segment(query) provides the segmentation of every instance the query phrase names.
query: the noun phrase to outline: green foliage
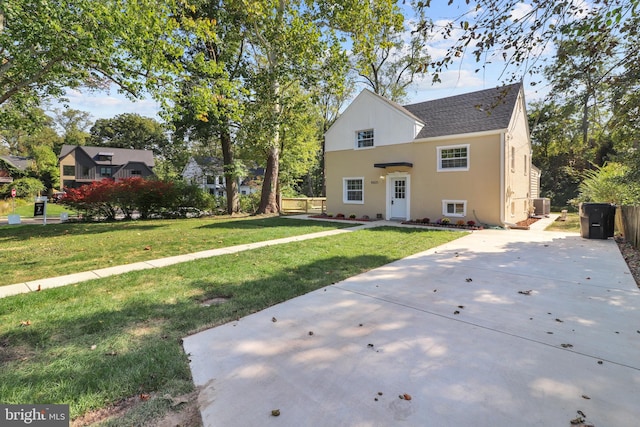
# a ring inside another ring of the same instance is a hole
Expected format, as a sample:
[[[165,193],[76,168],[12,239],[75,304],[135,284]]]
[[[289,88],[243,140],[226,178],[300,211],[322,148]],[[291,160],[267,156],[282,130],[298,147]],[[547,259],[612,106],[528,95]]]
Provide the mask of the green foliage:
[[[586,170],[583,175],[584,179],[580,185],[580,194],[576,202],[585,202],[612,203],[618,205],[636,205],[640,203],[640,183],[627,181],[628,167],[617,163],[609,163],[601,167],[597,167],[592,170]]]
[[[30,177],[24,177],[13,181],[12,183],[0,186],[0,195],[6,197],[10,196],[12,187],[16,189],[17,197],[22,198],[32,198],[39,195],[46,190],[44,184],[38,179]]]
[[[161,2],[140,0],[134,2],[79,0],[4,0],[0,12],[0,49],[3,53],[3,65],[0,69],[0,105],[14,99],[17,108],[37,104],[41,98],[63,96],[67,88],[76,88],[86,84],[98,88],[105,80],[116,84],[132,96],[138,95],[144,84],[152,88],[177,69],[167,60],[180,52],[186,41],[177,41],[177,21],[172,17],[176,4],[171,0]]]
[[[121,114],[109,119],[98,119],[91,128],[88,143],[94,146],[110,147],[131,149],[148,150],[152,150],[155,156],[160,156],[163,158],[171,158],[170,145],[165,129],[157,120],[148,117],[144,117],[134,113]]]
[[[240,208],[241,212],[250,213],[248,214],[253,214],[257,212],[260,205],[260,201],[261,193],[259,192],[249,194],[245,195],[240,195]]]

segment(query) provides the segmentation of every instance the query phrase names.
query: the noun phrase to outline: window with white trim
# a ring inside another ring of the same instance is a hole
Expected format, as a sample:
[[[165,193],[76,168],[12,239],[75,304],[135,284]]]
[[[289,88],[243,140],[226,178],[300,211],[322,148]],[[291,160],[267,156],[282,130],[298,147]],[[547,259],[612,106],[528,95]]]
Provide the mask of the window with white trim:
[[[442,200],[442,211],[443,215],[447,216],[456,217],[462,217],[466,216],[466,200]]]
[[[348,204],[364,204],[364,178],[359,177],[357,178],[343,178],[343,203]]]
[[[465,171],[469,170],[469,144],[464,145],[448,146],[437,147],[437,156],[438,160],[437,171]]]
[[[356,132],[356,148],[368,148],[374,146],[374,129],[368,129],[366,130],[361,130]]]

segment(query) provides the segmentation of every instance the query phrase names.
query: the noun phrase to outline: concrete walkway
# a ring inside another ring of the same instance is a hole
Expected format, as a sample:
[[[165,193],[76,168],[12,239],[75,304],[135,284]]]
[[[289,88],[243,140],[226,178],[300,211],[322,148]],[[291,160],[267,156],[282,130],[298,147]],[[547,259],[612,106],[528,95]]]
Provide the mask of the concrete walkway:
[[[570,426],[571,421],[597,426],[636,427],[640,418],[640,293],[614,240],[584,240],[576,234],[542,232],[546,219],[529,231],[482,231],[329,286],[233,322],[184,339],[195,384],[201,388],[199,400],[204,426],[473,426],[477,427]]]
[[[363,223],[347,229],[338,229],[285,238],[215,249],[139,262],[54,277],[46,278],[8,285],[0,286],[0,298],[18,294],[31,292],[68,285],[129,272],[167,266],[181,263],[254,249],[262,247],[283,244],[350,232],[368,227],[384,225],[380,222]]]

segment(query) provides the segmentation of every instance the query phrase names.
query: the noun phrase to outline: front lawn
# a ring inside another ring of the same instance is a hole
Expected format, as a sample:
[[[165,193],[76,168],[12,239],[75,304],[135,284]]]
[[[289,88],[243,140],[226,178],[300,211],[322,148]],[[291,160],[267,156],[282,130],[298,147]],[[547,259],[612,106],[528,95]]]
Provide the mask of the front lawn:
[[[353,226],[353,224],[337,222],[331,223],[277,217],[215,218],[198,219],[131,221],[92,223],[65,223],[61,224],[4,226],[0,228],[0,286],[96,269],[206,250]]]
[[[169,410],[170,401],[165,396],[177,396],[194,390],[187,359],[180,340],[189,334],[234,320],[281,302],[421,251],[440,245],[464,235],[460,232],[440,231],[406,228],[383,227],[258,249],[180,264],[164,268],[133,272],[74,285],[0,299],[0,401],[4,403],[68,403],[73,419],[92,410],[104,408],[130,398],[137,403],[133,409],[110,424],[115,426],[154,425],[152,419]],[[211,226],[217,231],[228,230],[220,245],[240,239],[240,234],[255,232],[253,238],[294,232],[285,228],[296,226],[287,219],[280,232],[263,227],[261,221],[229,222]],[[104,228],[92,228],[97,233],[83,232],[84,240],[99,241],[112,230],[106,223]],[[192,233],[202,232],[204,241],[212,239],[207,225],[201,224]],[[28,239],[25,235],[20,241],[36,248],[46,237]],[[60,228],[49,237],[63,237],[65,228]],[[136,233],[144,231],[132,223],[128,233]],[[112,224],[118,229],[126,224]],[[211,304],[212,300],[224,303]]]

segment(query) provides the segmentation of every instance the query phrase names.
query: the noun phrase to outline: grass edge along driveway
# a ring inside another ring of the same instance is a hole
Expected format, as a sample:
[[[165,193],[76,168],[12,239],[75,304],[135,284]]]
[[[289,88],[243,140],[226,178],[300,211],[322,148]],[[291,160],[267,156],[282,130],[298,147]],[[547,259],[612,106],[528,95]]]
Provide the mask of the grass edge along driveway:
[[[193,390],[187,356],[180,345],[182,337],[201,330],[231,321],[281,302],[421,251],[440,245],[459,237],[465,233],[406,228],[382,227],[333,236],[263,248],[156,269],[135,272],[44,291],[0,299],[0,401],[7,403],[70,403],[72,418],[109,406],[128,398],[140,396],[139,401],[132,411],[114,421],[112,426],[140,425],[167,412],[170,402],[161,396],[178,396]],[[224,304],[202,304],[215,298],[223,298]]]

